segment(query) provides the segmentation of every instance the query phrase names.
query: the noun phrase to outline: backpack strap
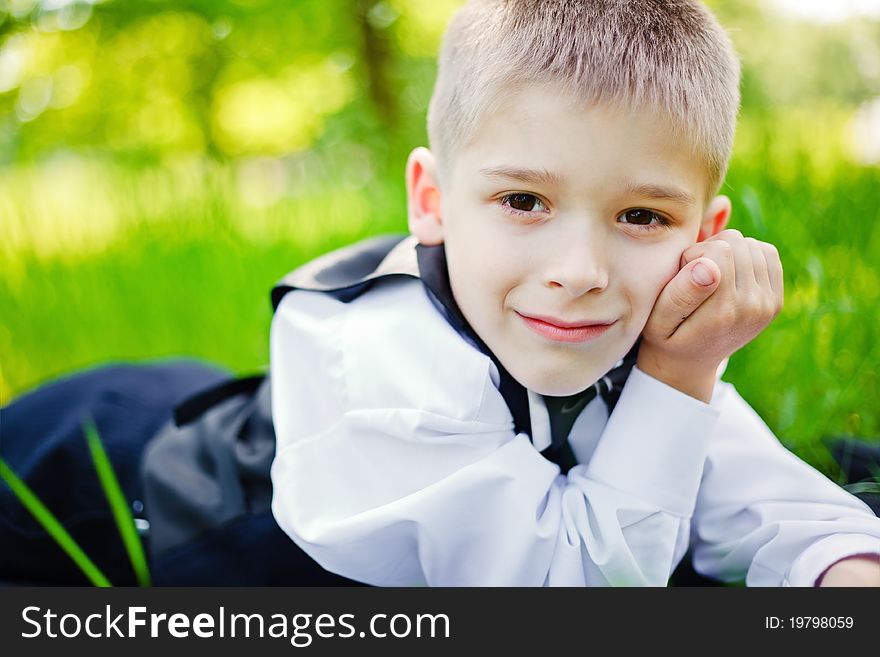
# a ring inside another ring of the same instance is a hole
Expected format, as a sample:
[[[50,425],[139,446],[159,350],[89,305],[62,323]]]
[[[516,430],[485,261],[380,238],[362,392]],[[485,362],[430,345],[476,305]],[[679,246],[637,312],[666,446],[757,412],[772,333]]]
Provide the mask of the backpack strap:
[[[253,395],[266,377],[265,373],[247,377],[235,378],[203,390],[190,397],[175,407],[173,414],[176,426],[182,427],[194,421],[210,408],[236,395],[242,394]]]

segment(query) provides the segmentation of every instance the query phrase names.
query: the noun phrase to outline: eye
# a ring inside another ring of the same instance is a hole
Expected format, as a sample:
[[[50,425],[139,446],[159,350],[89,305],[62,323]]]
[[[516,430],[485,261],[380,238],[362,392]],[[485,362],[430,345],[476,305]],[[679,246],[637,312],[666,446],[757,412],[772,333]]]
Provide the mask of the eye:
[[[667,218],[654,211],[643,208],[636,208],[625,211],[618,217],[618,221],[639,227],[646,230],[651,230],[663,227],[668,227],[671,223]]]
[[[532,212],[536,212],[546,211],[546,206],[537,196],[526,193],[515,193],[502,196],[500,200],[502,205],[508,208],[515,214],[528,214]]]

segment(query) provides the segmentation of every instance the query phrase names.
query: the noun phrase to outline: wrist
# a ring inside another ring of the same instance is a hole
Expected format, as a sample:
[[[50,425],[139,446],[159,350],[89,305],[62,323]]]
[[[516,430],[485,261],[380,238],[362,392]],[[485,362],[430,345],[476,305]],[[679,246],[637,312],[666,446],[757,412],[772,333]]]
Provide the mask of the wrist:
[[[644,373],[681,392],[706,403],[710,402],[717,376],[718,364],[710,365],[688,362],[683,364],[679,361],[669,359],[640,348],[636,365]]]

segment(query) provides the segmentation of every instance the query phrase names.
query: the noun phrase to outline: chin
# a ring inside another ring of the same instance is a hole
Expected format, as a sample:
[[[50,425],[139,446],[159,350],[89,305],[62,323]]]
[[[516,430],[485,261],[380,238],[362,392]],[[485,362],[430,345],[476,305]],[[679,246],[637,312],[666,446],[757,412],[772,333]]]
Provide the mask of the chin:
[[[510,371],[511,375],[520,383],[528,389],[538,394],[556,397],[562,397],[576,394],[583,391],[591,386],[597,381],[599,377],[586,378],[582,375],[568,377],[562,376],[557,372],[525,372],[520,377],[515,371]]]
[[[565,386],[557,384],[544,387],[542,389],[530,388],[532,390],[542,395],[556,397],[564,397],[576,394],[585,390],[594,384],[596,380],[591,381],[586,383],[569,385]]]

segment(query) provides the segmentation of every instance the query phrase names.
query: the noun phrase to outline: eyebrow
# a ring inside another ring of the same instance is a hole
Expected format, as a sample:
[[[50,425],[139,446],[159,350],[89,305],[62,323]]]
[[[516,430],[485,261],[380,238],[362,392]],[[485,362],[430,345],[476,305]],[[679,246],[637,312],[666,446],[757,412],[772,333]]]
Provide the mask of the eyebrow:
[[[630,181],[625,184],[625,193],[632,195],[646,197],[657,200],[667,200],[685,205],[693,204],[695,200],[693,196],[687,192],[678,188],[648,183],[639,183]]]
[[[501,178],[518,181],[528,184],[539,184],[560,186],[564,184],[564,177],[558,174],[551,172],[546,169],[534,169],[500,166],[479,169],[479,173],[486,177],[495,178]]]

